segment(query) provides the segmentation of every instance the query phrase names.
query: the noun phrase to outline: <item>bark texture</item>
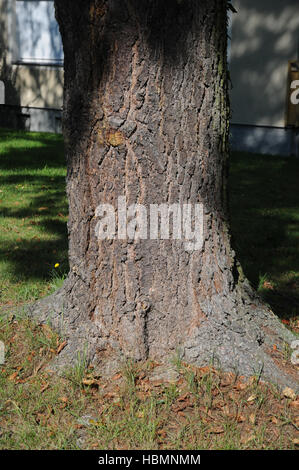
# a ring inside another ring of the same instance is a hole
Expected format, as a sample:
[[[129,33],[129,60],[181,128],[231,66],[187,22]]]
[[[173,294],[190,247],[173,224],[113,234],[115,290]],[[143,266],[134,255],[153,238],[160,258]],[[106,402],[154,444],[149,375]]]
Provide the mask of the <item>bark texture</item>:
[[[69,338],[69,344],[62,352],[58,362],[64,363],[75,358],[75,352],[87,343],[89,359],[106,369],[127,356],[141,361],[149,357],[163,360],[179,351],[184,360],[199,364],[218,359],[224,369],[234,367],[244,374],[260,372],[275,382],[296,384],[295,370],[291,376],[282,371],[269,352],[274,342],[279,348],[293,339],[292,334],[284,328],[267,306],[263,305],[244,277],[231,245],[226,192],[228,153],[228,127],[229,113],[227,93],[226,34],[226,1],[222,0],[70,0],[56,0],[56,12],[63,40],[65,59],[64,133],[67,159],[67,190],[69,202],[69,251],[70,273],[62,289],[52,296],[39,302],[33,309],[42,320],[49,319]],[[204,245],[201,251],[187,252],[180,240],[98,240],[95,235],[96,218],[95,209],[101,203],[109,203],[117,207],[117,196],[125,196],[128,204],[204,203]]]

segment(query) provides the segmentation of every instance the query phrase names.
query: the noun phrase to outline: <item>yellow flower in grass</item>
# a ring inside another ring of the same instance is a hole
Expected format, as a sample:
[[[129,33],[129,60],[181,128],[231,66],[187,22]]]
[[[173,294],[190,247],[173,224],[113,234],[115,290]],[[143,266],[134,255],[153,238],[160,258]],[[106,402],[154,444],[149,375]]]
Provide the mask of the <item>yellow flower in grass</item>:
[[[58,268],[59,267],[59,263],[57,263],[53,266],[56,268]]]

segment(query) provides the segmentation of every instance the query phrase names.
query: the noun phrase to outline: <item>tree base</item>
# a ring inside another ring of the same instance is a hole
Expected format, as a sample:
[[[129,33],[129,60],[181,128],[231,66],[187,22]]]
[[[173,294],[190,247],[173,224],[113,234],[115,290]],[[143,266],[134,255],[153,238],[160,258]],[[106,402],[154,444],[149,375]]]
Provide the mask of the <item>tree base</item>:
[[[288,386],[299,392],[299,381],[298,366],[292,364],[290,359],[283,359],[283,350],[297,337],[280,322],[267,305],[263,304],[257,295],[252,291],[240,297],[240,293],[230,297],[230,313],[224,314],[227,309],[227,300],[215,297],[206,305],[207,311],[213,307],[200,324],[192,327],[186,336],[187,340],[166,350],[164,345],[153,345],[147,356],[142,358],[129,355],[119,347],[121,343],[111,334],[102,335],[97,324],[90,319],[86,319],[79,302],[69,302],[72,298],[69,278],[62,288],[50,296],[42,299],[29,307],[29,315],[41,323],[48,323],[67,341],[67,345],[54,360],[53,367],[58,371],[68,366],[75,365],[79,358],[83,358],[94,365],[104,377],[116,372],[128,357],[137,360],[154,359],[166,364],[170,359],[178,355],[182,361],[199,366],[213,364],[225,371],[231,371],[244,376],[258,376],[281,387]]]

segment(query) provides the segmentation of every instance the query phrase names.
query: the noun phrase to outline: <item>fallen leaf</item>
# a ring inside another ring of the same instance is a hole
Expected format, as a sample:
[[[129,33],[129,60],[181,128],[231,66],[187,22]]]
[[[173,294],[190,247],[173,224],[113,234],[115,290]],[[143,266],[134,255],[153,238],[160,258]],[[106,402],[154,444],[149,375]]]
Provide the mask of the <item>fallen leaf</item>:
[[[189,403],[187,402],[180,402],[179,404],[175,405],[172,406],[172,410],[176,413],[178,413],[182,411],[188,407],[189,405]]]
[[[18,375],[18,371],[15,372],[9,376],[9,380],[11,381],[15,380]]]
[[[254,394],[250,396],[247,400],[247,402],[251,402],[256,401],[254,400],[258,397]]]
[[[65,341],[61,343],[58,347],[56,351],[57,355],[58,354],[64,349],[67,344],[67,341]]]
[[[268,281],[265,281],[263,284],[263,288],[273,290],[274,288],[272,284]]]
[[[218,427],[214,427],[209,430],[209,433],[212,434],[220,434],[224,432],[224,428],[221,426],[216,426]]]
[[[91,378],[83,378],[82,381],[83,384],[89,386],[95,385],[97,386],[99,385],[99,381],[97,379]]]
[[[242,415],[238,415],[236,419],[238,423],[241,423],[245,421],[246,420],[244,416]]]
[[[284,397],[294,400],[296,399],[296,394],[293,389],[289,388],[291,387],[286,387],[283,391],[283,393]]]
[[[254,425],[256,421],[256,417],[254,413],[250,414],[249,418],[249,422]]]
[[[58,400],[64,403],[67,403],[68,402],[68,398],[66,396],[62,396],[61,398],[60,396]]]
[[[42,393],[47,389],[49,388],[49,384],[47,383],[48,384],[44,384],[41,388],[40,393]]]
[[[299,400],[296,400],[289,403],[290,408],[291,407],[295,409],[299,409]]]
[[[180,401],[185,401],[188,397],[189,395],[190,394],[186,393],[182,395],[177,398],[177,401],[182,402]]]
[[[114,375],[111,379],[111,380],[116,381],[114,380],[119,380],[122,376],[122,374],[120,373],[118,373]]]
[[[235,386],[234,388],[239,391],[245,390],[248,386],[249,385],[243,382],[238,382]]]

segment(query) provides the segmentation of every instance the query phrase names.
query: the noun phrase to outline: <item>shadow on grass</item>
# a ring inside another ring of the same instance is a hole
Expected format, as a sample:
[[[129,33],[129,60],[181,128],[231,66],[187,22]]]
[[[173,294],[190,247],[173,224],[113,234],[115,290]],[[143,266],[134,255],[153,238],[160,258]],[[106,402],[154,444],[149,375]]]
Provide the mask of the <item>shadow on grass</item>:
[[[299,315],[299,193],[298,189],[299,173],[299,160],[295,158],[284,158],[273,156],[256,155],[243,153],[234,153],[231,157],[230,179],[229,183],[231,222],[235,248],[237,252],[245,273],[255,288],[259,290],[265,301],[269,303],[274,312],[282,318],[291,318]]]
[[[0,170],[44,169],[45,165],[50,168],[62,168],[64,165],[64,149],[62,135],[20,131],[15,131],[4,129],[0,129],[0,140],[1,144],[0,151]]]
[[[54,262],[59,261],[62,271],[68,270],[67,251],[67,231],[66,222],[68,209],[65,192],[65,165],[63,141],[61,136],[50,134],[18,132],[0,129],[0,185],[2,189],[0,209],[1,209],[1,237],[0,256],[6,263],[6,272],[2,273],[4,277],[11,277],[10,281],[49,280]]]

